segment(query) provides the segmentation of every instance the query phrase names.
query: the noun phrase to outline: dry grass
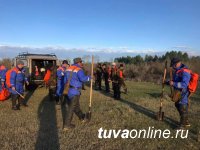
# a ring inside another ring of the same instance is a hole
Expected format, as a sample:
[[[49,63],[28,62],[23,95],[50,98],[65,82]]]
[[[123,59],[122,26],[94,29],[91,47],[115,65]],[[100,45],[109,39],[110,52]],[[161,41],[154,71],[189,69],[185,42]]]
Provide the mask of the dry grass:
[[[41,88],[36,90],[33,94],[29,92],[29,108],[23,108],[19,111],[13,111],[9,108],[11,104],[10,100],[0,103],[0,145],[0,149],[29,150],[34,149],[43,150],[50,149],[48,150],[61,149],[63,150],[68,149],[98,149],[106,150],[139,149],[188,149],[200,149],[200,143],[196,142],[196,137],[200,122],[199,115],[199,105],[200,107],[199,93],[192,98],[192,103],[190,116],[192,125],[188,139],[123,139],[119,138],[115,139],[98,139],[98,129],[102,127],[105,129],[140,129],[145,128],[146,130],[149,126],[162,129],[170,129],[173,133],[176,121],[178,121],[178,114],[172,102],[167,98],[164,102],[164,111],[167,118],[162,122],[156,121],[154,113],[158,111],[159,103],[160,86],[150,83],[127,82],[129,89],[129,93],[126,95],[122,94],[122,100],[118,101],[113,100],[110,94],[105,94],[98,91],[94,91],[94,99],[93,106],[92,121],[87,124],[82,124],[75,115],[72,123],[76,124],[76,128],[70,132],[64,133],[62,131],[62,115],[60,107],[55,106],[54,102],[49,102],[46,89]],[[88,107],[89,93],[88,87],[87,90],[82,92],[81,105],[83,111],[87,111]]]

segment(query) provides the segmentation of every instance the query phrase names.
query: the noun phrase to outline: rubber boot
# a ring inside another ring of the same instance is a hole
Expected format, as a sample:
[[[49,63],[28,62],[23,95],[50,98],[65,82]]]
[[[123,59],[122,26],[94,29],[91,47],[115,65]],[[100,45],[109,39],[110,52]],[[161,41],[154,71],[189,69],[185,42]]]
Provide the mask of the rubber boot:
[[[18,108],[16,104],[16,99],[12,99],[12,109],[14,110],[18,110]]]
[[[63,96],[60,96],[59,99],[59,104],[60,106],[63,102]]]
[[[18,110],[18,108],[16,104],[18,96],[18,95],[13,94],[11,95],[12,101],[12,109],[14,110]]]
[[[63,128],[63,132],[65,132],[71,130],[75,128],[75,125],[73,124],[69,124],[71,125],[66,126]]]
[[[20,97],[19,98],[19,102],[21,106],[28,107],[27,102],[25,101],[26,100]]]
[[[55,97],[56,105],[60,105],[60,98],[61,97],[57,96]]]
[[[186,105],[180,105],[180,111],[179,109],[180,113],[180,123],[179,127],[180,129],[184,129],[191,126],[190,125],[188,118],[188,106]]]
[[[184,127],[190,127],[191,126],[188,119],[188,114],[183,113],[181,116],[181,121],[180,125]]]
[[[84,83],[83,85],[82,83],[82,90],[86,90],[85,87]]]

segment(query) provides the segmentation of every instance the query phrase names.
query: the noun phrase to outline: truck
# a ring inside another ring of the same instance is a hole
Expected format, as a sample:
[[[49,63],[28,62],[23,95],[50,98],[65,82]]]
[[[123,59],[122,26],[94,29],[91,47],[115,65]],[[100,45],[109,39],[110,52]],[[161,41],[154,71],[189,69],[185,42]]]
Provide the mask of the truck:
[[[59,62],[60,63],[56,55],[52,53],[48,54],[36,54],[25,52],[21,53],[19,53],[19,55],[15,57],[13,61],[15,61],[12,63],[16,66],[17,61],[20,60],[24,62],[25,74],[28,79],[30,83],[30,84],[39,85],[40,85],[44,83],[44,79],[43,81],[47,68],[48,69],[51,67],[55,67],[59,66]]]

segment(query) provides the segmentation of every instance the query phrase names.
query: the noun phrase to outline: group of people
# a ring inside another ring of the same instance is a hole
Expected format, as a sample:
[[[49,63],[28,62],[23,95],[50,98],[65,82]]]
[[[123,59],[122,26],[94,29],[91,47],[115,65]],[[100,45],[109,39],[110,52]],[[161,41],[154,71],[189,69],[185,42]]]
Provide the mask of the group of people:
[[[55,100],[57,104],[61,104],[65,107],[67,107],[66,118],[65,118],[63,130],[65,131],[75,127],[71,122],[73,117],[74,112],[78,116],[81,121],[86,122],[86,116],[80,108],[79,98],[80,100],[81,91],[83,83],[91,80],[91,77],[84,74],[83,67],[83,62],[81,58],[74,58],[74,64],[70,66],[67,60],[63,61],[61,66],[57,68],[56,66],[47,66],[46,73],[44,79],[45,82],[49,88],[49,95]],[[3,65],[0,65],[0,82],[1,80],[0,89],[0,93],[4,88],[8,89],[11,94],[12,108],[14,110],[20,110],[20,106],[28,106],[24,98],[24,84],[30,85],[27,77],[25,74],[24,62],[20,60],[16,62],[16,66],[9,70]],[[66,89],[68,89],[67,91],[66,93]]]
[[[127,88],[125,82],[124,65],[122,64],[121,63],[118,67],[116,63],[112,63],[112,66],[108,65],[109,64],[104,64],[98,63],[96,68],[95,71],[95,75],[94,73],[95,79],[95,89],[98,90],[102,90],[102,79],[104,80],[105,86],[105,90],[108,94],[110,91],[110,82],[112,82],[112,90],[113,88],[114,96],[113,94],[114,99],[120,99],[121,92],[120,90],[122,86],[123,88],[125,93],[127,93]]]
[[[51,76],[46,82],[48,84],[50,96],[54,98],[57,104],[61,104],[65,107],[67,107],[66,118],[65,118],[63,130],[66,131],[75,127],[71,122],[73,117],[73,112],[77,115],[81,121],[85,122],[86,116],[81,110],[79,101],[83,84],[91,80],[91,76],[85,75],[83,68],[83,62],[81,58],[74,58],[74,65],[69,65],[67,60],[63,61],[61,66],[57,68],[53,67],[53,66],[46,70],[50,72]],[[190,126],[188,119],[188,99],[190,95],[189,86],[191,78],[191,73],[186,65],[182,64],[181,60],[177,58],[173,58],[171,61],[171,66],[174,70],[173,79],[168,82],[167,83],[180,93],[179,100],[175,102],[175,106],[180,114],[180,127],[183,128]],[[28,106],[25,102],[23,98],[24,92],[24,86],[25,82],[28,86],[29,83],[25,75],[24,62],[19,60],[14,68],[10,70],[6,69],[5,65],[0,65],[0,82],[1,80],[0,88],[0,92],[4,86],[9,90],[11,94],[12,104],[12,110],[19,110],[21,105]],[[101,86],[102,78],[104,78],[105,84],[105,88],[106,92],[110,92],[110,82],[112,82],[112,86],[114,93],[114,99],[120,99],[120,89],[123,85],[125,92],[127,92],[127,88],[124,82],[125,78],[123,71],[124,71],[124,67],[121,63],[118,68],[115,62],[111,66],[104,64],[98,64],[94,74],[95,76],[95,85],[96,89],[101,90]]]
[[[52,66],[49,70],[53,73],[51,73],[52,75],[49,79],[47,83],[47,84],[49,88],[49,94],[51,98],[51,99],[55,99],[57,105],[61,104],[62,105],[67,108],[66,118],[65,118],[63,130],[67,130],[75,127],[71,123],[72,117],[74,112],[77,115],[81,121],[85,122],[87,118],[85,114],[81,111],[80,107],[79,98],[80,100],[81,91],[85,82],[90,81],[91,77],[92,76],[86,76],[85,74],[83,62],[81,58],[75,58],[74,60],[74,64],[70,66],[67,60],[63,61],[61,66],[57,68],[57,70],[53,67]],[[96,68],[94,73],[95,81],[95,88],[101,90],[101,86],[102,78],[104,78],[105,84],[105,88],[106,92],[110,92],[110,82],[112,82],[113,89],[114,93],[114,98],[116,99],[120,99],[120,89],[123,85],[125,92],[127,92],[127,89],[125,84],[124,81],[125,80],[123,64],[121,64],[118,68],[116,64],[117,63],[113,63],[111,69],[108,65],[104,64],[102,65],[99,63]],[[56,79],[56,83],[52,81]]]
[[[26,107],[29,105],[27,105],[23,95],[24,95],[24,84],[25,82],[28,86],[29,84],[27,77],[25,75],[24,62],[19,60],[16,64],[16,67],[13,68],[9,70],[3,65],[0,66],[0,77],[1,81],[0,90],[1,91],[6,88],[7,89],[8,89],[11,94],[12,104],[12,109],[15,110],[20,110],[20,107],[21,105]]]
[[[83,113],[80,107],[80,101],[79,103],[82,87],[82,85],[86,82],[87,82],[91,80],[91,76],[89,76],[85,75],[83,68],[83,62],[81,58],[75,58],[74,60],[74,64],[70,65],[69,64],[67,60],[63,61],[61,66],[56,69],[56,68],[52,67],[50,68],[51,74],[51,76],[47,82],[48,82],[49,90],[49,96],[55,100],[57,105],[61,105],[65,107],[67,111],[65,116],[66,116],[63,123],[63,131],[66,131],[75,127],[75,125],[71,124],[74,112],[77,115],[80,120],[80,121],[85,122],[87,118],[86,119],[86,114]],[[56,82],[52,82],[53,80],[55,81],[56,78]]]

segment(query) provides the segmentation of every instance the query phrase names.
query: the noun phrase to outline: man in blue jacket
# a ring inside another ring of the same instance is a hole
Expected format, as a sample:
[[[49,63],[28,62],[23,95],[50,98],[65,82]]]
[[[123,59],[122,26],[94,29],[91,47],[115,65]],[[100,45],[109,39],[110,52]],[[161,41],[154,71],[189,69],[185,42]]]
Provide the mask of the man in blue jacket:
[[[81,110],[79,101],[81,93],[82,85],[85,82],[90,81],[91,77],[84,74],[83,67],[83,63],[81,59],[82,58],[75,58],[74,60],[74,64],[67,69],[67,82],[69,82],[69,89],[68,94],[67,103],[65,103],[65,106],[68,105],[67,114],[64,123],[63,131],[66,131],[75,127],[75,125],[71,124],[72,119],[73,117],[73,113],[74,113],[78,116],[81,121],[84,121],[85,117],[85,115]]]
[[[66,83],[67,76],[66,75],[66,70],[68,67],[68,62],[69,61],[65,60],[61,63],[63,64],[57,69],[57,82],[56,97],[56,104],[57,104],[59,105],[61,101],[61,97],[63,93],[65,83]]]
[[[1,91],[3,86],[5,86],[5,82],[7,69],[4,65],[0,65],[0,91]]]
[[[177,91],[181,93],[179,101],[175,102],[175,106],[177,109],[180,115],[180,129],[187,127],[191,126],[190,125],[188,121],[188,98],[190,93],[188,89],[188,87],[191,77],[190,73],[186,71],[188,68],[186,65],[182,64],[180,59],[178,58],[173,58],[171,61],[171,67],[173,67],[174,71],[173,77],[173,81],[170,81],[169,84],[174,87],[174,91]]]
[[[26,82],[28,85],[29,83],[25,75],[24,62],[19,60],[17,63],[17,66],[11,70],[10,77],[10,89],[12,101],[12,109],[15,110],[19,110],[20,108],[21,103],[22,105],[27,106],[27,105],[20,96],[19,94],[23,95],[24,93],[24,83]],[[17,101],[18,99],[18,103],[17,105]]]

